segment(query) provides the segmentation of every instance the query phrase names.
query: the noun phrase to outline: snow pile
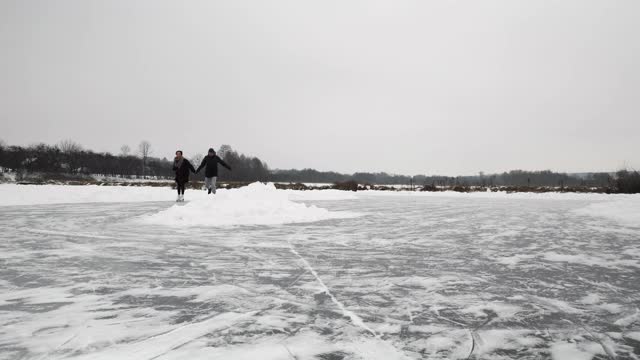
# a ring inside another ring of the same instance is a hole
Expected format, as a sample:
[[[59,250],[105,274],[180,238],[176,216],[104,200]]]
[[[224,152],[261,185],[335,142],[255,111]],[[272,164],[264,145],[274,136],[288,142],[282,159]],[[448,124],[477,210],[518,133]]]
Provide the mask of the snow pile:
[[[638,227],[640,227],[640,195],[620,195],[615,197],[613,201],[605,201],[591,204],[583,208],[576,210],[577,213],[584,215],[588,215],[598,217],[603,217],[617,222],[623,225]]]
[[[281,224],[311,222],[329,219],[353,217],[357,214],[346,212],[330,212],[329,210],[291,201],[287,192],[277,190],[273,184],[252,183],[248,186],[219,193],[206,199],[194,200],[185,204],[176,204],[168,209],[152,215],[144,217],[143,221],[148,223],[172,226],[222,226],[245,225],[276,225]]]

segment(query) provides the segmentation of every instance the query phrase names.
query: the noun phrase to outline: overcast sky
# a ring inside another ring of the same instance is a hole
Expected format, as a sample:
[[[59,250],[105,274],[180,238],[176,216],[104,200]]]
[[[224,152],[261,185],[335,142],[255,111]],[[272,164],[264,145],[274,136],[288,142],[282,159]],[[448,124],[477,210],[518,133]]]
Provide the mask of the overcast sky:
[[[53,143],[70,138],[93,150],[117,153],[124,143],[134,148],[143,138],[151,142],[154,156],[170,158],[178,147],[188,156],[225,144],[266,161],[273,168],[312,168],[345,172],[376,171],[409,174],[470,174],[515,169],[577,171],[614,170],[623,166],[640,167],[640,0],[484,1],[300,1],[184,1],[0,0],[0,139],[10,144]]]

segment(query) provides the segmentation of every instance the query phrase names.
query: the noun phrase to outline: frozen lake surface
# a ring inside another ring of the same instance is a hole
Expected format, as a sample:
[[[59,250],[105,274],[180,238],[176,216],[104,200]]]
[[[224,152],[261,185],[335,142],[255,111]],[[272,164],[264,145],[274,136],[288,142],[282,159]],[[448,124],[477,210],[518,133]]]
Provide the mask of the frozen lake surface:
[[[578,195],[434,194],[328,193],[325,201],[322,194],[286,192],[300,207],[279,195],[253,197],[235,197],[221,192],[216,200],[188,190],[193,202],[180,206],[170,201],[174,193],[166,189],[126,189],[137,202],[118,202],[118,187],[105,190],[67,187],[0,187],[0,230],[0,359],[301,359],[640,359],[640,223],[634,221],[640,212],[640,197],[628,196]],[[75,192],[85,195],[51,200],[58,193]],[[202,216],[190,221],[196,211],[210,211],[212,220]],[[224,209],[206,203],[219,200]],[[271,220],[251,223],[251,217]],[[54,204],[68,199],[76,204]],[[244,219],[234,226],[234,218]]]

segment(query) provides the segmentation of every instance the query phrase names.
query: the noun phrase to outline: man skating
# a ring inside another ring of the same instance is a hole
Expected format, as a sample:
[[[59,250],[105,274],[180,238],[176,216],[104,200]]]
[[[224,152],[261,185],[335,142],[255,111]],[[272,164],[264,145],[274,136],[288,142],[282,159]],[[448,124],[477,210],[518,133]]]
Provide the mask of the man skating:
[[[208,194],[216,194],[216,182],[218,174],[218,164],[220,164],[229,170],[231,170],[230,166],[217,156],[215,151],[212,147],[208,151],[208,155],[204,157],[200,165],[196,171],[196,173],[200,171],[205,166],[205,185],[208,191]]]

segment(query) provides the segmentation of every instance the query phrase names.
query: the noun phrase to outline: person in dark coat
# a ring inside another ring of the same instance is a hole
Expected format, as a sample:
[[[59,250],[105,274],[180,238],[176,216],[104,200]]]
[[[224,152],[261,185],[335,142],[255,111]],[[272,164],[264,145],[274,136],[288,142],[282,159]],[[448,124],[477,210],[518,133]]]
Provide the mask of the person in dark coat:
[[[183,153],[181,150],[177,150],[173,165],[173,170],[176,174],[175,181],[177,185],[178,197],[176,201],[180,202],[184,202],[184,197],[185,185],[189,180],[189,171],[196,173],[196,171],[193,166],[189,161],[189,160],[183,157]]]
[[[215,150],[211,147],[208,151],[208,155],[204,157],[200,165],[196,171],[197,174],[202,168],[205,168],[205,185],[208,190],[208,194],[216,194],[216,182],[218,174],[218,164],[220,164],[229,170],[231,170],[231,167],[219,157],[216,154]]]

